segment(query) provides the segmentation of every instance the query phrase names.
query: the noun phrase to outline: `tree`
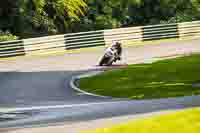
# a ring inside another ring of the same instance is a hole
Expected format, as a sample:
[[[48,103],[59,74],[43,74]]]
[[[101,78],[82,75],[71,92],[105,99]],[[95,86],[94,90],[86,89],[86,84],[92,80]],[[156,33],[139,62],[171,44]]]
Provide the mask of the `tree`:
[[[23,16],[28,18],[27,21],[29,20],[30,22],[36,29],[51,33],[63,32],[63,33],[68,31],[70,28],[70,23],[74,21],[78,21],[80,20],[79,17],[83,15],[85,15],[84,14],[86,10],[86,2],[85,4],[84,0],[21,0],[23,5],[22,12]]]
[[[0,28],[4,31],[10,31],[20,36],[27,37],[39,36],[43,35],[71,32],[75,32],[93,30],[106,29],[122,27],[143,25],[164,23],[179,22],[196,20],[200,20],[200,0],[8,0],[0,1],[0,15],[3,17],[0,17]]]
[[[0,15],[3,16],[0,20],[0,24],[3,25],[3,29],[7,30],[11,30],[14,33],[24,37],[39,36],[42,34],[53,34],[60,32],[67,32],[70,28],[70,23],[76,21],[80,21],[79,17],[83,15],[86,12],[87,6],[84,0],[8,0],[6,1],[1,1],[0,4],[2,6],[0,9]]]
[[[18,8],[17,2],[16,2],[13,0],[8,0],[4,1],[1,1],[0,4],[0,29],[2,29],[4,31],[8,30],[8,29],[12,31],[14,31],[14,29],[13,25],[15,25],[15,20],[17,16],[17,6]]]

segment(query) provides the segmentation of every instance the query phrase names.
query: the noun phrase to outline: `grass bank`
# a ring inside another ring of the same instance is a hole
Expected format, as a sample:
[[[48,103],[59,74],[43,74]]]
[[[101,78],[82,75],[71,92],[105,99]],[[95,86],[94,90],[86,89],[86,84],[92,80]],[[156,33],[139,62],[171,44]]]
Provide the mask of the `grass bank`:
[[[107,71],[99,75],[93,77],[85,78],[80,80],[80,88],[92,93],[97,94],[108,96],[123,98],[138,99],[145,99],[160,98],[175,97],[196,95],[200,95],[200,86],[197,84],[200,83],[200,55],[194,55],[188,56],[186,57],[182,57],[160,61],[150,64],[143,64],[131,65],[126,68],[117,70],[113,70]]]
[[[156,116],[151,118],[141,119],[143,120],[137,120],[124,124],[110,128],[98,129],[96,131],[86,132],[84,133],[135,133],[133,132],[138,133],[199,133],[200,131],[200,108],[194,108],[192,109],[181,111],[178,112],[165,115]]]

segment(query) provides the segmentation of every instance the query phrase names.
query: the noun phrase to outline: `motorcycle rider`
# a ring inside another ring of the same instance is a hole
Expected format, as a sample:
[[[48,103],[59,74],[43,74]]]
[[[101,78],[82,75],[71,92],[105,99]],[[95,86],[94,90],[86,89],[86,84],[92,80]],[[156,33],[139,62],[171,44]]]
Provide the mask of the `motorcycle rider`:
[[[116,49],[117,53],[115,56],[116,56],[115,61],[116,63],[117,60],[121,60],[122,50],[121,43],[117,41],[118,42],[114,42],[112,45],[113,48]]]
[[[117,60],[121,60],[122,49],[121,44],[120,42],[114,42],[110,47],[106,48],[104,57],[102,59],[99,64],[99,66],[102,66],[104,61],[107,60],[109,60],[111,56],[112,58],[113,56],[113,62],[116,62]],[[111,61],[110,63],[112,64]]]

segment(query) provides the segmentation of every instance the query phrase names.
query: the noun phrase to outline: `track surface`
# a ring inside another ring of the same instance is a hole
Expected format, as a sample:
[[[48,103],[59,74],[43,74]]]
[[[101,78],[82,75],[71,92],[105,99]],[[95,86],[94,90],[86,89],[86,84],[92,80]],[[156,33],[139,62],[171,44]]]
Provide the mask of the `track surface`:
[[[7,108],[17,108],[40,107],[42,108],[33,110],[36,114],[25,119],[20,120],[0,122],[0,128],[22,126],[36,124],[34,125],[66,121],[71,122],[93,120],[101,118],[106,118],[130,114],[135,114],[151,112],[164,110],[185,108],[188,107],[200,106],[200,97],[198,96],[193,97],[175,98],[156,100],[126,101],[107,98],[101,98],[80,94],[71,89],[69,85],[70,79],[75,75],[94,70],[99,69],[96,65],[103,53],[104,48],[99,48],[92,51],[84,51],[76,53],[67,53],[63,55],[44,57],[18,58],[17,60],[5,61],[0,61],[0,82],[1,86],[0,101],[0,112]],[[192,53],[193,52],[200,52],[200,46],[199,44],[200,40],[190,40],[186,41],[172,41],[164,43],[124,48],[123,55],[123,61],[119,64],[149,62],[153,58],[167,57]],[[32,111],[29,108],[23,111]]]

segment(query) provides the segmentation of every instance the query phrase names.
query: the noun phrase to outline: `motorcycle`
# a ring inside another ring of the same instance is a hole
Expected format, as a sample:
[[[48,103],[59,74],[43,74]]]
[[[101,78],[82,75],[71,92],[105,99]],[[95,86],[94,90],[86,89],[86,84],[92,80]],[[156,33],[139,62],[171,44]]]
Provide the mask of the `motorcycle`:
[[[116,49],[111,48],[107,48],[105,52],[105,53],[101,59],[99,63],[99,66],[103,66],[103,65],[107,66],[111,66],[112,64],[118,60],[120,60],[120,58]]]

